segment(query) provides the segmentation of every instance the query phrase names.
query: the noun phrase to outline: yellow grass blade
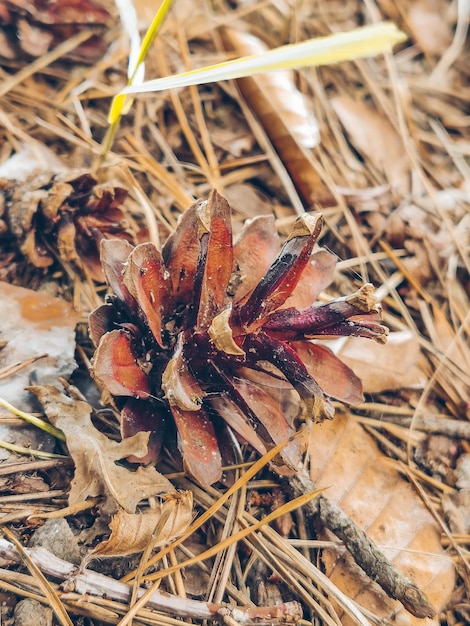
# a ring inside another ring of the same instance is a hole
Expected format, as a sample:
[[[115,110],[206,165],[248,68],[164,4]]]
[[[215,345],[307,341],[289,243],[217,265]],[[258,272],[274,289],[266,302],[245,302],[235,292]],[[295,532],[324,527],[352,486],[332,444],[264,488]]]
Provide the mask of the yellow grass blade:
[[[134,81],[138,81],[143,73],[143,62],[150,46],[153,40],[160,29],[174,1],[175,0],[163,0],[152,21],[142,42],[134,67],[129,67],[128,72],[128,80],[127,84],[130,88]],[[132,105],[133,99],[126,95],[118,94],[113,98],[108,116],[109,129],[103,142],[101,158],[102,160],[110,149],[119,125],[121,116],[126,114]]]
[[[238,531],[237,533],[226,538],[200,554],[170,567],[152,574],[145,576],[145,581],[156,581],[177,571],[183,568],[205,560],[209,558],[258,530],[264,525],[267,525],[279,517],[305,505],[308,502],[319,495],[325,488],[320,488],[302,495],[284,504],[257,522]]]
[[[131,87],[137,75],[139,69],[146,56],[150,46],[163,24],[170,10],[174,0],[163,0],[152,21],[145,35],[134,67],[129,69],[128,87]],[[133,99],[129,99],[119,94],[112,100],[108,120],[111,125],[118,124],[120,117],[128,111]]]
[[[374,55],[391,50],[394,44],[404,41],[407,37],[393,23],[384,22],[363,27],[344,33],[340,33],[283,46],[258,54],[224,62],[211,66],[194,70],[171,76],[148,81],[141,84],[128,85],[118,95],[160,91],[168,89],[244,77],[275,70],[282,70],[329,64]]]
[[[174,0],[163,0],[162,4],[155,15],[149,28],[143,40],[137,63],[137,66],[144,61],[150,46],[163,24],[170,10]]]

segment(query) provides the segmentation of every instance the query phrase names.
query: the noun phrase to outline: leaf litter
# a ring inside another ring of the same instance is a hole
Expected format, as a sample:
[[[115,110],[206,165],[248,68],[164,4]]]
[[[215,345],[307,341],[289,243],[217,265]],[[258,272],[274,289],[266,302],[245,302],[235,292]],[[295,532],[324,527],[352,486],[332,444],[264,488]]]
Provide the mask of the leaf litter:
[[[469,283],[468,234],[468,49],[462,48],[439,83],[431,78],[452,42],[452,30],[461,18],[444,2],[410,3],[332,3],[232,3],[231,7],[178,1],[146,63],[148,78],[226,58],[219,25],[254,36],[270,47],[350,28],[375,18],[393,19],[411,38],[390,56],[295,72],[295,86],[318,121],[321,142],[314,148],[302,146],[302,161],[279,145],[279,127],[238,84],[215,84],[139,98],[121,124],[105,169],[90,172],[105,134],[108,100],[125,82],[126,38],[119,24],[113,26],[114,44],[103,54],[95,37],[100,61],[71,69],[59,59],[50,67],[46,56],[36,68],[10,79],[25,65],[23,50],[1,64],[5,86],[1,111],[2,166],[25,146],[38,145],[42,148],[41,172],[51,178],[57,171],[57,159],[97,177],[97,184],[123,187],[129,195],[123,210],[134,241],[145,241],[152,232],[164,241],[193,199],[206,198],[214,185],[223,194],[235,185],[247,186],[270,205],[277,231],[284,237],[300,211],[323,209],[326,225],[320,242],[341,259],[324,301],[356,290],[364,280],[373,282],[381,292],[385,321],[398,341],[382,346],[349,338],[350,364],[363,380],[366,397],[361,405],[310,431],[307,457],[316,486],[331,486],[323,496],[337,502],[352,519],[374,537],[388,558],[400,553],[404,572],[419,582],[438,614],[415,623],[456,623],[468,617],[467,563],[468,527],[462,520],[466,505],[463,469],[468,443],[452,436],[451,423],[465,423],[469,416],[468,337]],[[106,551],[106,542],[98,542],[96,522],[115,515],[110,554],[129,554],[133,548],[118,538],[130,519],[147,518],[149,529],[139,548],[148,556],[160,544],[154,535],[166,503],[157,493],[193,493],[193,504],[182,501],[184,513],[161,541],[168,541],[211,506],[254,457],[235,440],[233,466],[224,469],[225,484],[201,490],[175,463],[175,450],[168,449],[160,472],[150,466],[131,472],[123,458],[144,453],[132,437],[123,448],[118,439],[118,407],[86,378],[93,349],[84,332],[78,333],[76,381],[84,398],[71,400],[49,389],[53,405],[64,408],[62,425],[75,466],[75,478],[65,472],[60,481],[78,505],[89,494],[103,497],[97,508],[68,520],[87,529],[90,549]],[[337,540],[323,545],[326,531],[297,511],[287,539],[268,526],[215,557],[207,597],[240,605],[264,602],[260,591],[274,573],[283,602],[293,597],[303,603],[304,618],[329,623],[372,623],[377,619],[416,620],[385,598],[375,583],[365,583]],[[35,232],[42,227],[49,267],[32,264],[11,237],[10,207],[0,206],[0,270],[4,280],[40,292],[50,290],[77,310],[63,315],[71,328],[101,301],[106,290],[87,269],[81,253],[65,256],[55,230],[33,217]],[[249,509],[250,490],[291,492],[283,479],[263,468],[191,537],[195,543],[216,546],[223,536],[235,535],[250,513],[260,516],[262,509]],[[34,493],[21,494],[21,509],[4,500],[1,521],[26,539],[28,513],[65,508],[66,500],[34,500]],[[436,432],[422,430],[426,421],[451,429],[440,445],[449,445],[450,467],[438,472]],[[403,476],[387,465],[380,453],[406,464],[426,492],[425,506]],[[58,476],[44,460],[21,464],[22,476],[32,477],[36,471],[51,488]],[[33,329],[30,343],[23,320],[8,314],[26,344],[32,343],[32,358],[51,350],[36,346]],[[38,368],[40,360],[24,369],[27,375],[9,401],[20,407],[31,381],[31,367]],[[234,216],[234,232],[240,232],[253,198],[245,193]],[[174,572],[164,585],[184,604],[185,578]],[[55,46],[64,31],[42,23],[38,26]],[[275,107],[287,142],[291,136],[289,115]],[[6,385],[11,383],[8,342],[2,353]],[[3,459],[0,469],[14,475],[18,456]],[[336,446],[330,439],[350,426],[354,434],[340,435],[349,445]],[[170,551],[167,557],[172,566],[192,556]],[[301,185],[302,179],[319,182],[309,197]],[[142,22],[152,12],[143,1],[136,4]],[[370,464],[358,468],[359,449],[372,456]],[[322,475],[315,470],[320,451],[328,460]],[[52,374],[54,384],[71,374],[70,368]],[[255,562],[262,561],[267,569],[261,580]],[[66,359],[73,357],[73,339],[68,338]],[[5,611],[23,594],[20,585]],[[424,431],[428,440],[426,454],[421,453]],[[38,215],[38,203],[28,205],[32,215]],[[146,566],[144,562],[136,579],[142,581]],[[62,324],[52,322],[56,338]],[[346,361],[344,345],[336,353]],[[399,507],[391,507],[396,489]],[[313,562],[331,576],[329,582]],[[66,607],[76,616],[76,603]],[[66,452],[58,442],[54,451]],[[36,446],[46,441],[42,432]],[[375,355],[364,352],[374,345]]]

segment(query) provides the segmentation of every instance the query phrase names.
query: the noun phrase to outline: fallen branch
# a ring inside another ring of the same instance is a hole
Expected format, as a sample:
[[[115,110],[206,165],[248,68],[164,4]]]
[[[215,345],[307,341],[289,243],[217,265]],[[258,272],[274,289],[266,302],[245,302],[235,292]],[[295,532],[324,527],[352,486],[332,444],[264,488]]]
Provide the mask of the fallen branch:
[[[430,618],[435,616],[435,611],[426,596],[411,580],[396,569],[393,565],[383,554],[371,539],[343,512],[341,508],[320,494],[318,498],[309,501],[304,507],[307,514],[318,517],[323,525],[340,539],[353,557],[357,565],[392,598],[398,600],[413,615],[419,618]],[[316,489],[312,480],[304,472],[300,472],[289,478],[289,482],[296,495],[310,492]]]
[[[241,606],[200,601],[181,597],[157,590],[153,592],[146,604],[146,608],[166,613],[172,616],[187,619],[216,620],[221,623],[233,625],[254,626],[285,624],[294,624],[302,618],[302,610],[299,602],[287,602],[279,605],[263,607]],[[105,597],[120,602],[129,603],[132,593],[132,586],[120,582],[91,570],[80,572],[76,566],[55,556],[43,547],[29,549],[25,548],[26,552],[43,573],[57,580],[66,581],[66,591],[94,597]],[[0,538],[0,557],[12,565],[21,563],[21,558],[12,542]],[[144,594],[145,589],[139,589],[138,597]]]

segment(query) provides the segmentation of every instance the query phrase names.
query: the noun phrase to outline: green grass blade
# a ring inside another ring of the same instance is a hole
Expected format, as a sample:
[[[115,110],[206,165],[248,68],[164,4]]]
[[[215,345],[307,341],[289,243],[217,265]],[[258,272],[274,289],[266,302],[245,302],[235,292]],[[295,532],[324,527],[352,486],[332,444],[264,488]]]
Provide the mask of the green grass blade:
[[[63,432],[55,427],[49,423],[28,413],[23,412],[15,407],[7,401],[0,397],[0,406],[26,421],[26,422],[39,428],[48,433],[54,437],[62,441],[65,441],[65,436]]]

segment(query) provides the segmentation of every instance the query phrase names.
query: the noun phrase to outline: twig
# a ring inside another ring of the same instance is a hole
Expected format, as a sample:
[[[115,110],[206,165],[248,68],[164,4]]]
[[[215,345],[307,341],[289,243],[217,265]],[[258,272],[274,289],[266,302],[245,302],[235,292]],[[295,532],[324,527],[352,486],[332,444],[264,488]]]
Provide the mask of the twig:
[[[298,622],[302,617],[302,610],[299,602],[288,602],[274,606],[260,607],[230,605],[223,603],[212,603],[184,598],[156,590],[152,594],[146,604],[147,608],[166,613],[174,617],[194,619],[216,620],[220,623],[253,626],[292,624]],[[132,593],[131,586],[90,570],[83,572],[78,571],[76,566],[55,556],[43,547],[30,549],[26,548],[26,553],[42,572],[55,579],[67,580],[67,591],[110,599],[120,602],[128,603]],[[21,559],[13,543],[0,538],[0,556],[11,564],[21,563]],[[139,589],[138,596],[144,595],[145,589]]]
[[[404,607],[413,615],[419,618],[430,618],[435,616],[435,610],[430,604],[425,594],[407,577],[398,571],[364,532],[335,504],[322,495],[308,502],[305,507],[306,514],[318,516],[324,526],[342,540],[345,547],[350,553],[359,567],[386,592],[388,596],[401,602]],[[315,490],[315,486],[305,472],[301,472],[289,478],[289,482],[296,494],[301,494]]]
[[[438,435],[442,435],[453,438],[458,439],[470,440],[470,423],[462,420],[457,420],[433,416],[416,416],[415,418],[407,417],[401,417],[387,416],[384,421],[406,427],[412,426],[414,430],[417,430]]]

